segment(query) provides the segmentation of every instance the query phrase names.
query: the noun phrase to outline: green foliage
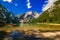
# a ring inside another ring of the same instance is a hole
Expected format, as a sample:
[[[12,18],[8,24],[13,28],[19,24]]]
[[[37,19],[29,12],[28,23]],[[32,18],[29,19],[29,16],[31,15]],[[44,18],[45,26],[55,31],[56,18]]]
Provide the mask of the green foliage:
[[[42,15],[38,16],[40,17],[32,21],[32,23],[60,23],[60,0],[56,2],[54,7],[52,8],[54,9],[51,8],[41,14]],[[52,9],[50,12],[48,11],[51,9]]]
[[[58,2],[55,2],[56,6],[58,4],[60,4],[60,0],[56,1]]]

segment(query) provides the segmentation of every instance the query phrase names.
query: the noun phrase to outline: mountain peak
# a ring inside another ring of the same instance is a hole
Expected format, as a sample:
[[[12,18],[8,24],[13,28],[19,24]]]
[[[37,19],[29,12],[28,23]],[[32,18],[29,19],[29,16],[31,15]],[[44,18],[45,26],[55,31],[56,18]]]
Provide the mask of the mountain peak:
[[[29,11],[27,12],[23,14],[23,12],[19,17],[18,15],[19,20],[23,20],[27,21],[35,19],[39,17],[39,14],[37,12]]]

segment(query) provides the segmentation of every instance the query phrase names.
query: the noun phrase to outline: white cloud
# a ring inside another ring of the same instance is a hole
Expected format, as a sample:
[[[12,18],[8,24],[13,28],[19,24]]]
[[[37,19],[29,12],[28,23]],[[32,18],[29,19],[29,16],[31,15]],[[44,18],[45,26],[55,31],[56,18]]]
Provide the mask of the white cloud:
[[[32,7],[33,6],[29,6],[27,7],[28,9]]]
[[[9,3],[13,1],[11,0],[4,0],[2,1],[9,2]]]
[[[27,7],[28,9],[32,7],[30,4],[30,0],[27,0]]]
[[[46,11],[48,9],[52,6],[54,2],[59,1],[57,0],[48,0],[48,3],[43,5],[42,11]],[[47,2],[46,0],[45,2]]]
[[[32,6],[31,7],[29,2],[27,5],[27,8],[31,8]]]
[[[27,2],[30,2],[30,0],[27,0]]]
[[[16,2],[15,6],[19,5],[17,4]]]

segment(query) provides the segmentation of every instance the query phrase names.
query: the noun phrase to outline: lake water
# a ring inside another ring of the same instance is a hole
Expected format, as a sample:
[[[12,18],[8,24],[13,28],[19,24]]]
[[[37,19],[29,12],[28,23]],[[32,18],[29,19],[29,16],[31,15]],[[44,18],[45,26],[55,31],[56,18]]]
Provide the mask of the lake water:
[[[12,31],[11,33],[7,33],[4,31],[0,31],[0,40],[4,40],[2,39],[7,40],[56,40],[53,38],[47,38],[49,37],[45,38],[40,36],[41,37],[34,37],[37,36],[33,34],[31,35],[25,35],[25,33],[23,32],[21,33],[20,31],[16,30]],[[39,36],[39,35],[38,34],[38,36]]]

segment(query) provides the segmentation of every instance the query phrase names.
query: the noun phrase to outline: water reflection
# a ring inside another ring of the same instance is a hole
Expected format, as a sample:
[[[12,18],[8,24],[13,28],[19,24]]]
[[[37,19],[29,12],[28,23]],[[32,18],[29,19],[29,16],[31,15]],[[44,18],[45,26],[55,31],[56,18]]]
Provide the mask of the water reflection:
[[[16,30],[15,30],[10,34],[12,38],[12,40],[20,40],[21,37],[22,39],[23,35],[23,34]]]
[[[36,38],[32,35],[30,36],[24,35],[24,34],[19,32],[18,30],[13,30],[15,31],[11,31],[13,32],[7,36],[9,37],[6,37],[10,40],[38,40],[38,38]]]
[[[0,40],[3,40],[7,34],[5,31],[0,31]]]
[[[35,37],[35,35],[31,34],[33,35],[26,35],[24,31],[21,32],[17,30],[14,30],[10,33],[8,33],[4,31],[0,31],[0,40],[56,40],[53,38],[47,38],[49,37],[46,38],[42,36],[43,37]],[[56,38],[56,37],[55,36],[55,38]]]

